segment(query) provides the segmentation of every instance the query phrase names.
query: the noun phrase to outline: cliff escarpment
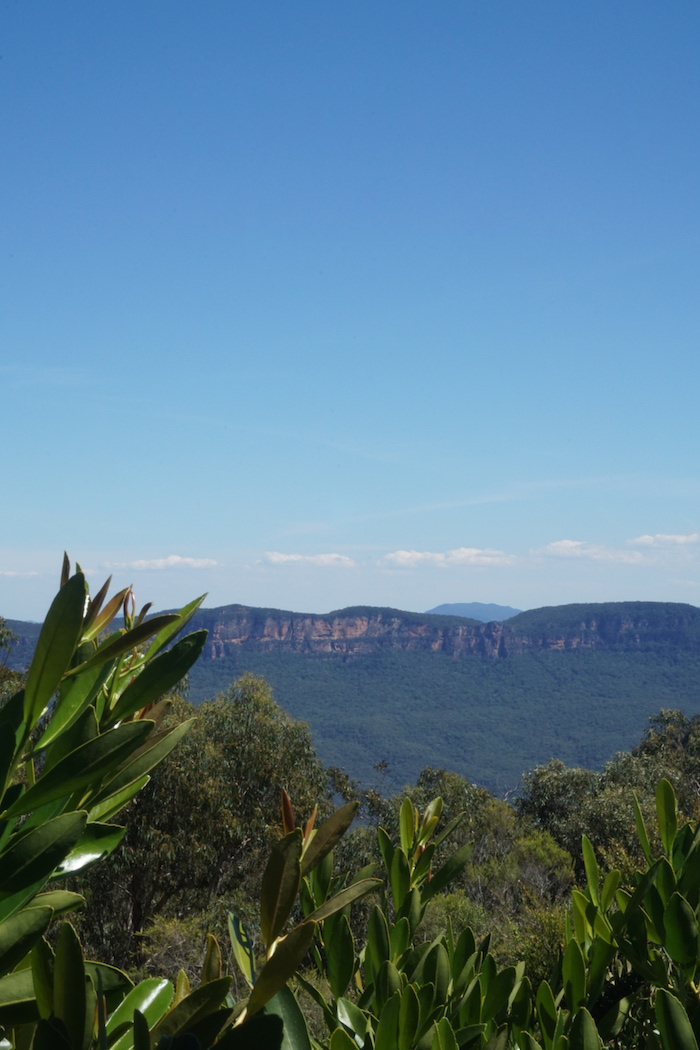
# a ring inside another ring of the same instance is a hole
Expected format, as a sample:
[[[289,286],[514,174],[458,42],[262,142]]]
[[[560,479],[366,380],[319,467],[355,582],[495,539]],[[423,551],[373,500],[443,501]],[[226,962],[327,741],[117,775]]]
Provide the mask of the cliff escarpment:
[[[204,658],[219,659],[240,652],[295,652],[328,657],[362,655],[391,650],[442,652],[456,659],[473,656],[492,661],[535,651],[588,649],[643,650],[667,645],[700,646],[700,610],[692,606],[673,603],[630,602],[563,606],[539,609],[520,614],[504,623],[483,623],[458,617],[408,613],[392,609],[367,607],[349,608],[322,615],[297,613],[235,605],[199,612],[196,626],[206,626],[210,632]]]

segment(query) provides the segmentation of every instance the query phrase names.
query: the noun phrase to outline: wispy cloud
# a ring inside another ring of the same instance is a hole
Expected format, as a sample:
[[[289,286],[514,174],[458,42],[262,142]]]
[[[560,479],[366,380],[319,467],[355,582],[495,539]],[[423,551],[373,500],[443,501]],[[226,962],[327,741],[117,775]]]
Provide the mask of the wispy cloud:
[[[324,567],[333,567],[350,568],[355,566],[355,561],[348,556],[337,553],[326,553],[310,555],[288,554],[277,552],[265,552],[264,558],[268,563],[276,565],[289,564],[306,564]]]
[[[700,541],[700,533],[695,533],[687,534],[660,534],[650,535],[646,534],[627,541],[629,545],[646,547],[647,548],[671,548],[699,543]]]
[[[462,547],[442,552],[437,552],[410,550],[399,550],[386,554],[381,561],[393,567],[402,568],[412,568],[422,565],[431,565],[443,568],[461,566],[495,566],[513,564],[515,557],[504,552],[494,549],[483,549]]]
[[[108,569],[121,569],[128,568],[138,570],[159,570],[173,568],[192,568],[196,569],[214,567],[218,564],[214,559],[185,557],[177,555],[170,555],[164,558],[150,559],[142,559],[129,562],[113,563],[106,563],[104,567]]]
[[[0,570],[0,576],[5,577],[22,577],[20,578],[32,577],[42,575],[37,571],[24,571],[4,570]]]
[[[630,551],[598,544],[593,544],[583,541],[567,539],[562,539],[548,544],[538,549],[536,553],[549,557],[576,559],[633,564],[641,563],[645,560],[644,555],[638,551]]]

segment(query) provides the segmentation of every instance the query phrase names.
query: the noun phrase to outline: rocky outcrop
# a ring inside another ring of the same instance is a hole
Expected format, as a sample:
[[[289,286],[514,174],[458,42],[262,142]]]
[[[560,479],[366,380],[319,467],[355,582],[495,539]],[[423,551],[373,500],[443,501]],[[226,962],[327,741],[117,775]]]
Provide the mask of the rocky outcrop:
[[[621,603],[604,605],[566,606],[523,613],[504,623],[481,623],[454,617],[412,614],[390,609],[349,609],[325,615],[316,615],[234,606],[200,612],[198,620],[210,630],[206,652],[215,660],[240,649],[264,652],[297,652],[329,657],[361,655],[390,650],[443,652],[457,659],[472,655],[493,661],[535,650],[570,650],[591,648],[642,649],[662,642],[696,644],[700,638],[700,609],[667,603]]]

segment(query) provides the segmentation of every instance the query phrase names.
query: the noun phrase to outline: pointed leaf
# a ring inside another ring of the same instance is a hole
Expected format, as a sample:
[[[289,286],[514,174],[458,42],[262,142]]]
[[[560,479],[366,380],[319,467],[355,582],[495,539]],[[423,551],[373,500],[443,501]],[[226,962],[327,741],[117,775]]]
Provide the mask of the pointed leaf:
[[[146,665],[141,672],[124,691],[108,717],[115,722],[120,721],[147,706],[154,703],[181,681],[199,657],[206,641],[207,631],[202,630],[182,638],[172,649],[162,653]]]
[[[432,877],[422,891],[423,902],[427,902],[448,885],[456,878],[466,865],[473,849],[472,844],[466,843],[454,853]]]
[[[664,912],[663,923],[666,935],[664,945],[670,956],[676,963],[687,964],[695,961],[698,957],[698,925],[695,914],[687,900],[678,893],[674,892]]]
[[[24,910],[0,923],[0,976],[10,972],[27,955],[46,930],[53,916],[52,908],[45,907],[33,907]]]
[[[686,1012],[679,1000],[664,989],[657,989],[655,1004],[655,1010],[658,1027],[661,1035],[664,1050],[698,1050],[698,1044]]]
[[[89,658],[68,673],[67,677],[83,673],[93,667],[121,656],[136,649],[145,641],[158,631],[161,627],[177,622],[178,618],[176,614],[161,614],[130,630],[120,632],[111,636],[102,643]]]
[[[207,939],[207,947],[201,975],[201,983],[204,984],[219,979],[222,975],[222,959],[220,947],[215,937],[209,932]]]
[[[85,580],[82,574],[75,573],[60,590],[53,601],[39,635],[24,691],[24,717],[28,726],[33,726],[49,702],[69,666],[81,633],[86,594]]]
[[[261,970],[248,1002],[248,1016],[252,1016],[266,1004],[292,976],[311,947],[316,929],[316,923],[304,922],[295,928],[279,942],[273,955],[266,962]]]
[[[412,855],[415,831],[415,811],[410,798],[406,797],[403,800],[400,811],[400,838],[401,848],[406,858]]]
[[[80,943],[70,923],[64,922],[60,928],[56,948],[54,964],[54,1013],[66,1026],[72,1046],[78,1050],[82,1049],[87,1017],[87,998],[86,979],[83,955]]]
[[[335,846],[350,826],[356,814],[359,804],[358,802],[351,802],[337,810],[320,825],[313,836],[302,857],[301,865],[302,875],[304,875],[315,867]]]
[[[569,1038],[569,1050],[601,1050],[602,1045],[595,1022],[587,1009],[583,1007],[574,1015]]]
[[[151,1033],[157,1045],[158,1038],[164,1036],[172,1037],[188,1031],[200,1020],[217,1010],[225,1000],[231,983],[231,977],[224,977],[200,986],[174,1005],[157,1023]]]
[[[123,1024],[133,1025],[134,1013],[137,1009],[144,1017],[150,1030],[163,1017],[173,1000],[174,990],[170,982],[161,978],[150,978],[141,982],[129,992],[106,1022],[107,1035],[111,1035]],[[130,1050],[133,1038],[132,1032],[128,1030],[111,1045],[109,1050]]]
[[[228,917],[228,924],[229,936],[235,958],[248,985],[252,988],[256,980],[256,973],[253,944],[238,918],[233,913],[229,912]]]
[[[170,623],[163,626],[150,644],[146,654],[146,659],[150,660],[186,627],[204,600],[206,593],[184,606],[176,615]],[[155,617],[147,623],[152,623]]]
[[[587,880],[587,884],[591,900],[595,905],[599,905],[599,890],[600,876],[599,869],[592,844],[586,835],[582,836],[582,848],[584,864]]]
[[[293,993],[289,987],[283,986],[267,1003],[265,1009],[265,1015],[275,1015],[283,1019],[285,1038],[289,1044],[290,1050],[313,1050],[306,1021]]]
[[[37,881],[48,877],[62,860],[66,857],[82,834],[86,821],[86,814],[82,812],[63,814],[23,835],[19,834],[0,857],[0,895],[8,895],[20,892]]]
[[[658,784],[656,797],[659,831],[667,856],[671,857],[673,850],[673,844],[677,830],[677,808],[675,792],[669,781],[664,778]]]
[[[261,930],[266,944],[270,946],[281,933],[290,915],[300,887],[301,875],[300,861],[302,846],[302,834],[300,828],[296,830],[273,845],[262,880],[261,893]]]
[[[97,781],[111,770],[116,768],[135,750],[140,746],[153,729],[153,724],[149,719],[124,724],[88,741],[69,754],[43,776],[18,799],[5,813],[5,817],[20,815],[56,799],[65,797]]]
[[[111,853],[119,844],[124,836],[126,829],[117,825],[92,822],[87,824],[84,831],[79,840],[64,860],[59,864],[53,877],[57,878],[75,874],[86,869]]]

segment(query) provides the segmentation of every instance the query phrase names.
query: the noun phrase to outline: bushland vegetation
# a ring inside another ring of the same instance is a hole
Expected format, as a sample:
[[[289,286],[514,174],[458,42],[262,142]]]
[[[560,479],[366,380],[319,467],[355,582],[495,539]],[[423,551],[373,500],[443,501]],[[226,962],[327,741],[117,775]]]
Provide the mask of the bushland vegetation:
[[[307,728],[280,711],[265,681],[248,674],[195,712],[177,689],[204,644],[201,631],[177,640],[197,605],[151,620],[136,611],[128,589],[108,600],[106,587],[90,600],[83,576],[67,567],[24,682],[0,672],[0,758],[4,780],[0,827],[0,1019],[6,1046],[180,1050],[256,1046],[350,1050],[486,1048],[560,1050],[603,1047],[697,1050],[699,1029],[700,905],[700,718],[665,709],[652,719],[641,743],[595,772],[554,761],[526,773],[520,793],[507,801],[449,771],[429,767],[401,793],[364,791],[318,761]],[[0,648],[12,642],[0,623]],[[125,625],[108,634],[119,612]]]

